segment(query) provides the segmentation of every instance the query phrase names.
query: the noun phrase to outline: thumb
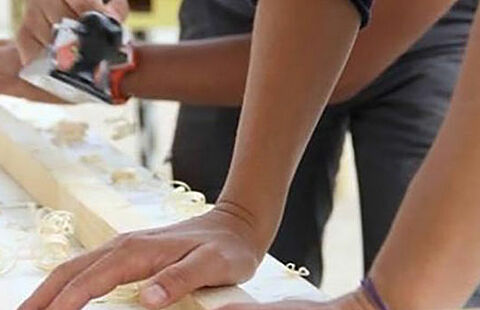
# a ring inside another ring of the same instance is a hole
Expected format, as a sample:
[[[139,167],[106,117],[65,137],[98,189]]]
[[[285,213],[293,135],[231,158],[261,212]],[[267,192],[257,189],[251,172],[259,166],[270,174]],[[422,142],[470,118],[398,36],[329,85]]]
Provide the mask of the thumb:
[[[211,256],[208,256],[210,251],[203,249],[200,247],[189,254],[180,261],[164,269],[149,280],[146,286],[141,290],[140,297],[140,303],[145,307],[152,310],[166,307],[178,301],[190,293],[202,287],[222,284],[221,279],[215,278],[219,275],[226,274],[223,270],[218,270],[218,261],[215,263]]]

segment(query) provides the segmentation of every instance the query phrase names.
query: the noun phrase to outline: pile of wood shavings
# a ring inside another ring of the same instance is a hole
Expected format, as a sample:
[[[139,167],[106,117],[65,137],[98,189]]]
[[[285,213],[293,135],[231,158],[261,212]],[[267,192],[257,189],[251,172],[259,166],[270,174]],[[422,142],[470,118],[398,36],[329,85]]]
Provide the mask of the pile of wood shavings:
[[[74,217],[72,213],[65,211],[56,211],[46,208],[41,208],[36,210],[36,221],[37,233],[39,240],[37,247],[34,251],[34,263],[37,268],[46,271],[51,271],[71,257],[73,248],[71,239],[74,233]]]
[[[211,210],[213,206],[207,204],[206,197],[202,193],[194,191],[185,183],[177,181],[172,181],[171,185],[173,188],[172,192],[167,196],[166,201],[167,204],[175,205],[175,210],[183,216],[188,217],[186,218],[192,217],[199,216]]]
[[[59,265],[71,258],[72,254],[72,239],[74,232],[74,215],[66,211],[56,211],[46,208],[36,209],[37,232],[41,240],[40,245],[36,252],[34,263],[37,268],[46,271],[51,271]],[[139,283],[132,284],[120,286],[110,293],[102,298],[95,301],[97,303],[121,303],[134,302],[139,298]]]

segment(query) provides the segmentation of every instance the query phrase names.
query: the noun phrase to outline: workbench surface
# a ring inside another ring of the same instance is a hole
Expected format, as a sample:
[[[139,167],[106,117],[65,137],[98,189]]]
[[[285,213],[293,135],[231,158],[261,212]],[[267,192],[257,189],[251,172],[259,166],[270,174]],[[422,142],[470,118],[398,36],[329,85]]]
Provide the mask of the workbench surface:
[[[30,205],[35,204],[32,198],[5,173],[0,166],[0,232],[1,236],[0,247],[11,250],[16,253],[17,261],[14,267],[8,272],[0,276],[0,310],[13,310],[40,284],[47,274],[34,266],[32,251],[35,239],[34,214]],[[307,282],[299,279],[297,275],[293,275],[280,263],[268,255],[256,275],[252,280],[240,286],[245,292],[259,302],[270,302],[288,299],[301,299],[324,300],[325,296]],[[91,310],[130,310],[141,309],[135,305],[127,305],[100,303],[92,303],[84,309]],[[63,119],[68,113],[58,108],[49,108],[50,115],[57,113],[57,119]],[[38,114],[33,110],[32,115]],[[82,250],[80,245],[78,251]],[[38,110],[38,106],[33,109]],[[22,111],[22,115],[27,114]]]

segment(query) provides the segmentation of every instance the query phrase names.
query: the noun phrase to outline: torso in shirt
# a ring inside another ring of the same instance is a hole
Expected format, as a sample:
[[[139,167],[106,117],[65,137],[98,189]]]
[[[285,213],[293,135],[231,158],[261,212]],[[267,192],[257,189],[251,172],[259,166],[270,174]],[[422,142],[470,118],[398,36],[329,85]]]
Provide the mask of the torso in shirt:
[[[459,0],[450,10],[447,14],[442,17],[432,28],[428,33],[424,36],[410,49],[408,53],[430,53],[428,52],[440,53],[453,48],[463,48],[467,40],[470,26],[473,21],[476,8],[478,4],[478,0]],[[213,10],[215,5],[224,10],[229,10],[233,14],[237,14],[239,18],[244,18],[246,23],[252,23],[255,12],[255,7],[250,0],[210,0],[216,4],[211,6]]]

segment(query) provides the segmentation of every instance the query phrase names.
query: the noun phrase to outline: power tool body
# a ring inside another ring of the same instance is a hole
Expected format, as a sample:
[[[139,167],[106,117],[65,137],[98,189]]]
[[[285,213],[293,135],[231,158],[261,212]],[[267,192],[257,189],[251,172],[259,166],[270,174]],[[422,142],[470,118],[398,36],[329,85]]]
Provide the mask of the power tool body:
[[[53,43],[43,52],[41,56],[25,67],[20,73],[21,78],[38,87],[70,103],[103,103],[112,104],[121,103],[112,89],[116,73],[132,69],[135,63],[133,49],[128,43],[128,34],[116,20],[98,12],[87,12],[78,21],[65,18],[54,27]]]

